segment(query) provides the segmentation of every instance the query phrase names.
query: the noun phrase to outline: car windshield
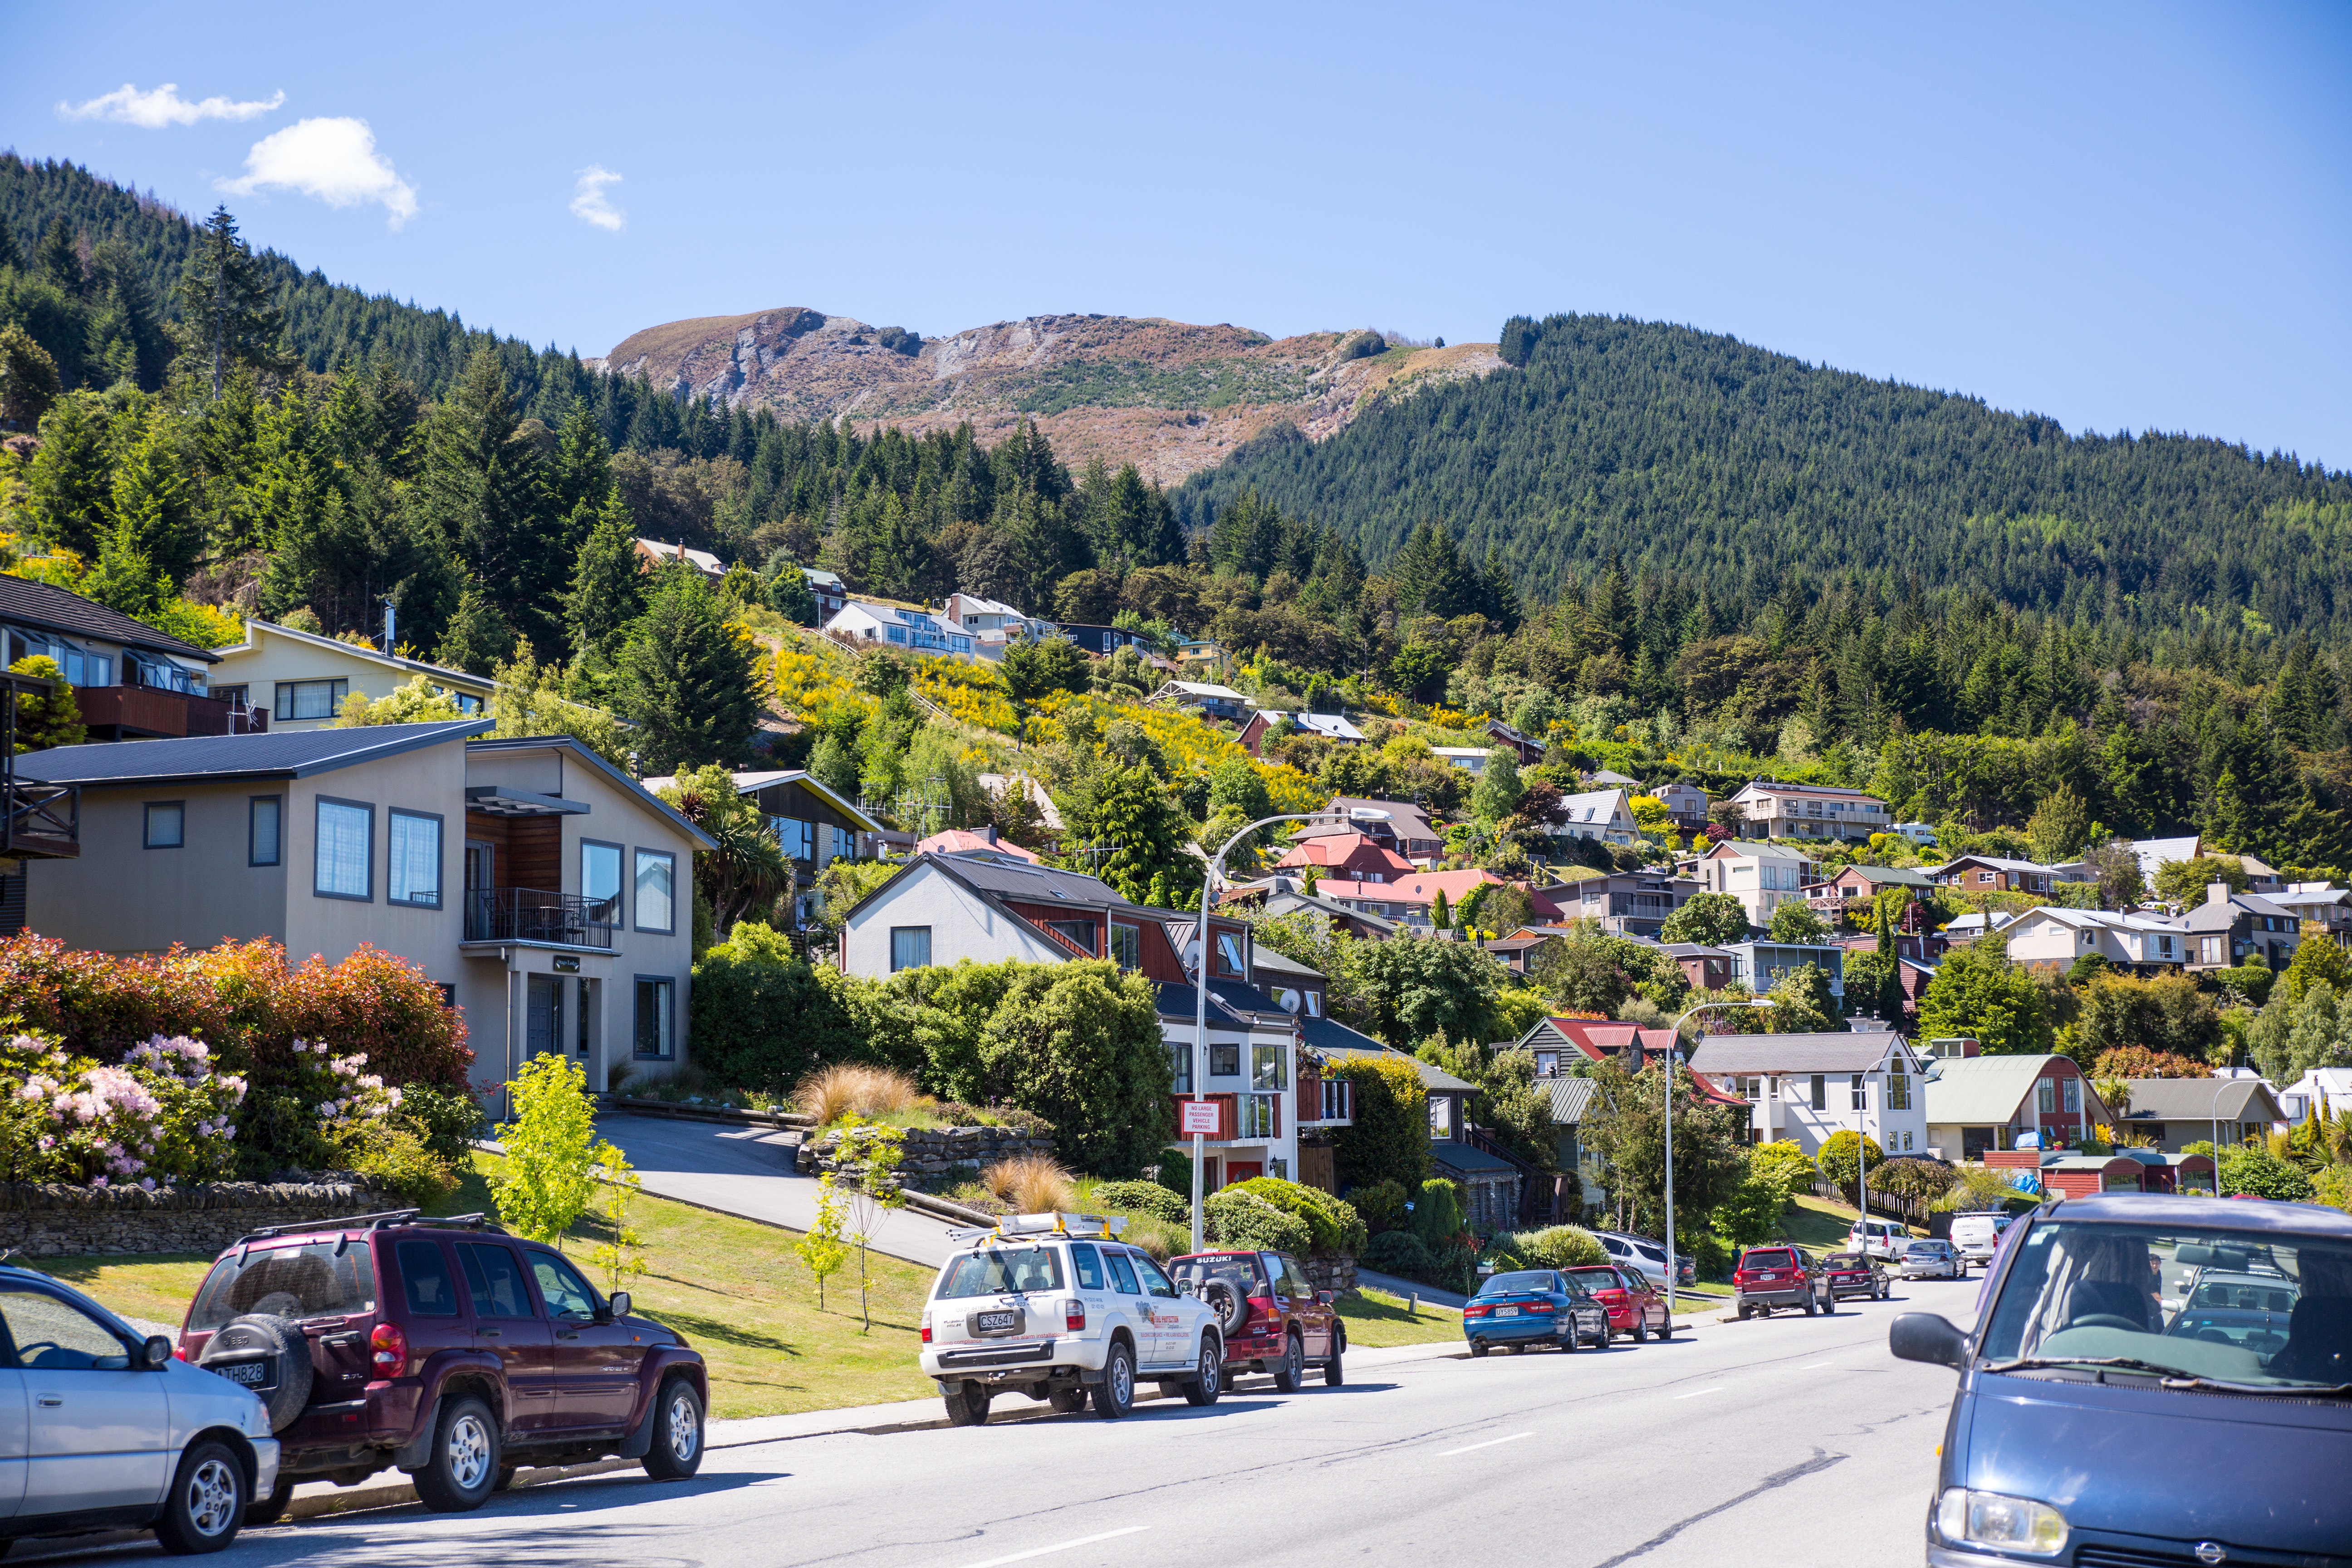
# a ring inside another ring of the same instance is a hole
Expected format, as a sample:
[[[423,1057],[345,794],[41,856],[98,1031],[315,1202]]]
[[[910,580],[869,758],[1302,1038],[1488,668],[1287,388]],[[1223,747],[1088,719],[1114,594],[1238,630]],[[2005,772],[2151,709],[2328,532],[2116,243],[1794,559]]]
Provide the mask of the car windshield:
[[[1823,1266],[1828,1268],[1842,1269],[1859,1269],[1866,1266],[1859,1254],[1833,1254],[1823,1258]]]
[[[246,1313],[266,1313],[298,1320],[357,1315],[375,1310],[374,1274],[369,1240],[360,1237],[348,1240],[242,1249],[217,1261],[195,1296],[186,1327],[192,1331],[210,1331]]]
[[[952,1258],[934,1295],[940,1300],[1060,1289],[1062,1276],[1055,1249],[1046,1247],[990,1248]]]
[[[1752,1251],[1742,1258],[1741,1268],[1752,1269],[1787,1268],[1794,1267],[1794,1256],[1787,1250]]]
[[[2133,1363],[2133,1370],[2252,1387],[2337,1386],[2352,1381],[2352,1242],[2274,1233],[2054,1219],[2037,1223],[2024,1237],[1991,1313],[1980,1353],[1993,1363]]]
[[[1559,1289],[1559,1276],[1549,1271],[1518,1271],[1495,1275],[1486,1280],[1478,1292],[1481,1296],[1532,1292],[1549,1292]]]

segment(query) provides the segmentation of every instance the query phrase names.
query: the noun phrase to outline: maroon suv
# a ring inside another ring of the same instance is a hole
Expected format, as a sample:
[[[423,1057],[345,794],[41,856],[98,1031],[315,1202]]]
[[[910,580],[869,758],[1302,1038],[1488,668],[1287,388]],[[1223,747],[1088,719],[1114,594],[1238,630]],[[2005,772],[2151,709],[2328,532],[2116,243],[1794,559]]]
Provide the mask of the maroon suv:
[[[404,1211],[276,1227],[249,1234],[222,1254],[196,1293],[179,1339],[179,1357],[256,1390],[267,1405],[283,1453],[275,1492],[249,1506],[247,1522],[268,1523],[281,1516],[298,1480],[325,1479],[348,1486],[394,1465],[410,1474],[425,1506],[446,1512],[476,1509],[520,1468],[610,1456],[639,1459],[656,1479],[692,1476],[701,1460],[707,1384],[703,1361],[676,1332],[632,1313],[627,1291],[604,1300],[555,1248],[515,1237],[478,1215],[430,1219]]]
[[[1334,1293],[1316,1290],[1295,1258],[1282,1253],[1221,1250],[1174,1258],[1168,1268],[1179,1285],[1216,1311],[1224,1344],[1224,1366],[1228,1379],[1241,1372],[1271,1373],[1278,1392],[1296,1392],[1308,1363],[1318,1363],[1326,1386],[1339,1386],[1344,1381],[1345,1326],[1334,1305]]]

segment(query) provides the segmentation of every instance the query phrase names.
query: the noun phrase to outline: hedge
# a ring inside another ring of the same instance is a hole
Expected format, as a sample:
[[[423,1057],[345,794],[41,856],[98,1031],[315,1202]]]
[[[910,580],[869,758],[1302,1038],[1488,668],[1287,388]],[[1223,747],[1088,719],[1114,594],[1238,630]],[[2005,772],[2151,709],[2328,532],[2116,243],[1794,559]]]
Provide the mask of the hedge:
[[[1282,1251],[1303,1255],[1310,1249],[1310,1233],[1305,1221],[1238,1187],[1227,1187],[1204,1199],[1203,1208],[1209,1234],[1223,1247],[1253,1250]]]
[[[1351,1205],[1313,1187],[1278,1178],[1260,1176],[1234,1184],[1238,1190],[1246,1192],[1300,1219],[1308,1228],[1311,1251],[1325,1256],[1360,1254],[1368,1241],[1367,1227]]]
[[[1090,1208],[1111,1212],[1149,1215],[1173,1224],[1190,1224],[1191,1209],[1188,1198],[1181,1197],[1157,1183],[1136,1181],[1113,1181],[1097,1184],[1087,1199]]]

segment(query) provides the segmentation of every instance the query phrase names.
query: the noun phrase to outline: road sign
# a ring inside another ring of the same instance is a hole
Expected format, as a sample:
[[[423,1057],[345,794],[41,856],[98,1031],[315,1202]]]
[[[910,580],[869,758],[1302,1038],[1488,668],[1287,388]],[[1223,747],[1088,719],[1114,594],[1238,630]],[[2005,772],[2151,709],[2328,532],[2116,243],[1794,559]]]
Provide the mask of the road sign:
[[[1181,1120],[1180,1133],[1186,1135],[1216,1136],[1220,1131],[1220,1108],[1214,1100],[1189,1100],[1180,1102]]]

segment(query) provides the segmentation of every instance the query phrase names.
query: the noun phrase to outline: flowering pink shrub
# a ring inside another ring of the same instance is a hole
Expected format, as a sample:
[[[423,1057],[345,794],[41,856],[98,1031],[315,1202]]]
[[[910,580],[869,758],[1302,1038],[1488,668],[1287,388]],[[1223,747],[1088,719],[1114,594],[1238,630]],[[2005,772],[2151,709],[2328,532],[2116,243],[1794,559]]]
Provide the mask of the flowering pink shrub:
[[[121,1066],[70,1055],[52,1037],[26,1031],[0,1043],[0,1164],[8,1179],[86,1183],[96,1187],[131,1182],[148,1189],[176,1180],[213,1180],[230,1174],[236,1163],[236,1113],[247,1090],[241,1076],[216,1072],[209,1049],[199,1040],[155,1036],[133,1047]]]

